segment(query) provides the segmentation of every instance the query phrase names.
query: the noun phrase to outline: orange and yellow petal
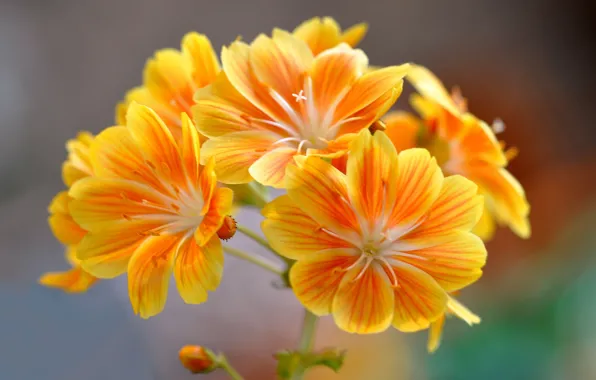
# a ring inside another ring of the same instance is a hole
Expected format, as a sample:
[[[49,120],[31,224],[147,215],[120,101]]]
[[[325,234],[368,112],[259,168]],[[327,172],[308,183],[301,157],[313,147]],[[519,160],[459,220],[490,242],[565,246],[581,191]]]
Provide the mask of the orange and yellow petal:
[[[287,147],[279,147],[267,153],[261,157],[250,166],[249,171],[250,175],[258,182],[263,185],[277,188],[281,188],[285,187],[285,181],[286,167],[293,162],[293,158],[297,153],[296,149]]]
[[[93,174],[93,167],[89,158],[89,149],[94,139],[94,136],[88,132],[80,132],[75,139],[69,140],[66,145],[68,156],[62,167],[62,175],[65,185],[69,187],[80,179]]]
[[[433,277],[436,282],[444,289],[450,292],[458,290],[473,283],[481,277],[482,273],[481,268],[485,265],[487,255],[485,246],[480,238],[470,232],[452,231],[450,235],[443,237],[444,242],[436,245],[419,249],[400,249],[408,255],[395,258],[418,268]]]
[[[398,286],[395,290],[395,309],[393,322],[393,326],[397,329],[404,332],[412,332],[422,330],[427,328],[443,314],[446,309],[448,297],[446,292],[441,287],[430,275],[419,269],[406,263],[400,263],[393,266],[398,279]]]
[[[376,333],[384,331],[391,325],[395,309],[394,292],[388,277],[381,266],[374,263],[364,270],[364,262],[348,271],[343,278],[333,301],[332,307],[334,320],[338,327],[348,332],[363,334]]]
[[[128,265],[128,287],[130,300],[134,313],[145,319],[160,313],[165,307],[170,276],[171,275],[177,246],[179,242],[180,238],[176,236],[151,236],[138,246]]]
[[[356,214],[349,203],[349,199],[345,175],[331,165],[318,157],[307,157],[301,156],[296,158],[297,165],[288,166],[286,177],[287,192],[291,199],[299,205],[304,212],[310,216],[323,227],[349,241],[357,240],[360,227]]]
[[[429,333],[427,345],[427,350],[429,353],[433,353],[439,348],[441,341],[445,320],[445,316],[443,315],[438,319],[434,322],[432,322],[429,328]]]
[[[411,65],[410,69],[407,76],[407,79],[423,97],[433,102],[437,103],[442,107],[454,115],[461,115],[461,110],[453,100],[450,93],[445,88],[441,82],[431,71],[424,67],[419,65]]]
[[[261,227],[269,243],[274,250],[285,257],[296,260],[308,259],[312,259],[317,256],[317,252],[328,249],[341,248],[349,248],[350,244],[334,235],[324,231],[317,222],[308,215],[286,194],[277,198],[268,204],[263,208],[262,213],[265,218],[261,224]]]
[[[66,245],[76,244],[83,238],[86,233],[72,218],[68,206],[71,199],[68,195],[68,191],[62,191],[55,196],[49,207],[50,216],[48,220],[51,229],[55,237],[62,243]]]
[[[47,287],[56,288],[60,289],[68,293],[81,293],[85,292],[97,282],[97,278],[86,272],[81,268],[77,259],[76,258],[76,246],[68,246],[66,252],[66,259],[73,267],[69,270],[58,272],[50,272],[46,273],[39,278],[39,283]]]
[[[358,24],[351,27],[342,33],[340,27],[335,20],[329,17],[319,18],[321,17],[315,17],[302,23],[293,31],[293,35],[298,38],[307,43],[310,49],[315,56],[324,51],[337,45],[343,41],[353,47],[357,45],[362,39],[366,33],[368,27],[365,23]]]
[[[276,140],[277,136],[268,132],[256,131],[243,131],[229,134],[211,139],[204,143],[201,152],[201,158],[204,164],[212,156],[215,160],[215,170],[218,180],[223,183],[232,184],[248,183],[253,180],[249,172],[249,168],[260,158],[271,149],[272,145]]]
[[[210,84],[214,81],[220,70],[220,67],[217,56],[209,40],[205,35],[194,32],[190,32],[183,37],[182,44],[182,53],[190,60],[192,69],[191,70],[192,79],[194,84],[197,88],[201,88]]]
[[[480,218],[477,224],[473,228],[472,232],[478,236],[484,241],[489,241],[494,235],[496,228],[496,224],[494,218],[491,214],[491,212],[486,204]]]
[[[358,258],[357,251],[350,249],[330,249],[319,252],[304,260],[299,260],[291,267],[289,275],[290,282],[297,298],[306,308],[314,314],[321,316],[330,314],[332,311],[332,306],[335,295],[344,276],[347,268],[351,266]]]
[[[383,118],[386,128],[384,131],[395,147],[398,152],[408,149],[416,147],[418,133],[422,122],[415,116],[409,113],[401,111],[396,111],[390,113]]]
[[[390,237],[397,237],[412,229],[430,209],[437,198],[442,188],[444,178],[435,158],[431,156],[426,149],[414,148],[400,152],[398,156],[397,183],[397,195],[387,226],[387,232]]]
[[[205,245],[215,234],[221,226],[226,215],[228,215],[231,211],[233,199],[233,191],[228,188],[216,188],[213,196],[211,199],[208,211],[204,216],[201,223],[194,233],[194,239],[199,246]]]
[[[346,175],[350,200],[357,214],[363,217],[366,221],[369,231],[381,232],[383,227],[380,221],[385,219],[397,194],[396,181],[391,180],[398,171],[398,156],[394,146],[384,133],[375,133],[374,137],[367,129],[363,129],[352,143],[347,165],[347,171]]]
[[[198,245],[194,239],[190,238],[184,241],[178,248],[173,271],[179,293],[185,302],[191,304],[198,304],[206,301],[208,297],[208,291],[213,291],[218,287],[222,277],[224,261],[223,251],[220,239],[216,236],[212,236],[202,247]]]
[[[490,162],[492,165],[501,167],[507,164],[507,159],[500,144],[491,128],[483,121],[468,113],[462,116],[461,121],[463,124],[464,131],[459,139],[459,149],[464,156],[472,160],[476,160]]]

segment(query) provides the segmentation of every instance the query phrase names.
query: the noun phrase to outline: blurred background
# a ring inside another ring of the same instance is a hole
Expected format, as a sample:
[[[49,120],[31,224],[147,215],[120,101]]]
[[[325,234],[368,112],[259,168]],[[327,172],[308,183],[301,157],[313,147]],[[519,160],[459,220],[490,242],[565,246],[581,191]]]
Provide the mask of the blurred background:
[[[179,47],[180,38],[191,29],[208,35],[217,49],[241,35],[247,40],[276,26],[290,30],[311,16],[334,16],[344,28],[364,20],[370,24],[369,33],[361,45],[374,65],[386,65],[411,61],[429,66],[449,86],[460,85],[473,113],[490,122],[500,116],[508,127],[501,137],[521,152],[509,167],[526,189],[531,206],[532,238],[524,241],[503,228],[489,245],[489,258],[485,276],[460,298],[484,319],[480,325],[471,328],[456,319],[448,320],[442,346],[433,356],[425,353],[426,333],[406,335],[392,331],[375,336],[357,337],[338,331],[328,317],[322,320],[316,346],[348,348],[347,363],[339,376],[326,369],[312,373],[311,379],[454,379],[596,379],[596,297],[596,128],[594,124],[596,76],[593,66],[596,58],[596,4],[593,0],[563,1],[552,0],[444,0],[293,1],[105,0],[101,1],[49,0],[0,0],[0,378],[8,380],[192,379],[178,363],[177,352],[182,344],[201,344],[224,351],[247,379],[274,379],[273,352],[296,345],[302,316],[301,307],[289,291],[275,290],[271,284],[274,278],[233,258],[227,260],[223,284],[204,306],[186,306],[172,289],[165,312],[147,321],[134,317],[129,304],[125,277],[99,284],[83,295],[69,295],[37,285],[37,277],[45,271],[64,269],[63,250],[47,227],[47,206],[54,194],[63,189],[59,171],[65,156],[64,142],[82,129],[96,133],[113,123],[114,106],[128,89],[139,84],[145,60],[161,47]],[[258,213],[246,211],[239,220],[257,227]],[[234,243],[257,251],[257,246],[236,237]],[[402,96],[397,107],[407,107],[407,96]],[[224,379],[218,373],[205,378]]]

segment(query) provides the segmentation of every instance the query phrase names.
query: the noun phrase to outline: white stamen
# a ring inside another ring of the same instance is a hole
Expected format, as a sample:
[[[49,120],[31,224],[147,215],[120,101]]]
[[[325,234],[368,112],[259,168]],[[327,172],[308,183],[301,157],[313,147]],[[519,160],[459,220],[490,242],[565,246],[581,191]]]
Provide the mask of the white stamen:
[[[393,268],[389,263],[384,257],[380,256],[380,257],[376,258],[383,263],[391,274],[391,286],[395,288],[399,286],[397,276]]]
[[[495,134],[498,134],[504,132],[506,127],[505,124],[502,119],[498,118],[493,121],[491,128]]]
[[[307,97],[303,95],[304,90],[299,90],[301,91],[297,94],[293,93],[292,96],[296,98],[296,102],[300,102],[302,100],[307,100]]]
[[[358,281],[364,274],[370,265],[374,260],[374,258],[369,256],[366,256],[366,262],[364,266],[356,277],[352,280],[350,281],[353,282]]]

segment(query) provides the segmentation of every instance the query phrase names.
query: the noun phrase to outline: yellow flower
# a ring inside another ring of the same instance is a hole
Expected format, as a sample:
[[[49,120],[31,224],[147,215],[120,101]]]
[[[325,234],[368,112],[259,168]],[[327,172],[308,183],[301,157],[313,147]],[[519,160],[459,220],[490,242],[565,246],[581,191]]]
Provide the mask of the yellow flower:
[[[126,116],[127,125],[108,128],[97,136],[91,147],[90,158],[96,175],[83,179],[74,184],[69,193],[72,198],[70,209],[75,222],[88,232],[79,245],[78,256],[84,269],[100,278],[113,278],[128,271],[129,294],[134,312],[145,318],[158,314],[165,305],[169,279],[173,270],[178,290],[185,302],[196,304],[207,300],[207,292],[215,290],[220,281],[223,268],[223,253],[220,240],[216,233],[230,209],[233,192],[229,189],[216,187],[216,178],[213,171],[213,161],[208,161],[205,167],[199,167],[199,140],[197,131],[187,116],[182,115],[181,138],[178,143],[168,128],[153,110],[133,102]]]
[[[126,113],[130,104],[136,102],[149,107],[155,111],[170,129],[176,140],[181,136],[181,112],[189,114],[194,102],[193,98],[195,91],[212,83],[221,69],[216,55],[208,38],[194,31],[185,35],[182,40],[181,51],[173,49],[165,49],[157,51],[154,57],[149,59],[145,67],[143,85],[133,89],[126,94],[125,100],[116,107],[116,121],[118,125],[126,125]]]
[[[86,291],[95,283],[97,279],[83,270],[76,256],[77,246],[87,232],[80,228],[73,220],[70,214],[69,207],[70,198],[66,190],[57,194],[52,201],[49,207],[50,216],[48,221],[54,235],[58,240],[66,246],[66,260],[72,268],[66,271],[46,273],[40,277],[39,283],[45,286],[58,288],[70,293],[80,293]],[[76,139],[68,140],[67,145],[68,156],[62,167],[63,182],[69,187],[79,180],[93,174],[93,170],[89,160],[89,147],[95,137],[87,132],[80,132]]]
[[[402,112],[391,113],[385,118],[386,132],[398,150],[406,149],[414,146],[428,148],[437,159],[445,174],[460,174],[476,183],[485,199],[485,211],[474,232],[487,241],[493,234],[496,222],[509,226],[519,237],[528,238],[531,232],[528,217],[530,208],[521,185],[506,169],[508,162],[516,152],[511,149],[503,151],[503,143],[498,141],[493,130],[487,124],[468,112],[465,100],[457,90],[450,95],[440,81],[426,68],[413,65],[407,77],[421,95],[412,95],[412,105],[418,111],[422,118]]]
[[[368,27],[366,23],[361,23],[353,26],[342,33],[340,27],[335,20],[329,17],[320,18],[315,17],[300,24],[293,32],[294,36],[306,42],[312,52],[315,56],[323,51],[334,47],[342,43],[346,43],[354,48],[364,37],[367,31]]]
[[[295,156],[308,155],[331,157],[343,155],[347,151],[349,143],[360,130],[367,127],[389,109],[400,94],[408,65],[390,67],[365,74],[368,60],[364,53],[345,44],[326,50],[315,57],[304,42],[284,31],[274,30],[272,38],[260,34],[250,45],[238,41],[222,51],[223,71],[210,87],[197,93],[197,104],[194,108],[194,119],[201,133],[210,138],[203,146],[203,159],[216,158],[216,172],[220,181],[231,184],[246,183],[254,179],[261,184],[276,187],[283,187],[286,167]]]
[[[364,129],[352,143],[345,174],[318,157],[299,157],[296,164],[288,167],[287,194],[278,198],[265,207],[262,228],[272,247],[282,255],[296,261],[289,273],[290,282],[297,297],[307,309],[317,315],[332,314],[337,325],[346,332],[373,333],[383,331],[391,325],[402,331],[415,331],[427,328],[445,312],[448,300],[447,292],[458,290],[474,282],[481,276],[486,257],[486,250],[481,240],[469,231],[477,222],[482,210],[482,197],[477,194],[477,186],[461,176],[444,177],[434,158],[424,149],[409,149],[398,153],[383,131],[372,135]]]
[[[427,347],[428,352],[431,353],[435,352],[440,346],[445,317],[449,315],[454,315],[461,319],[471,326],[480,323],[481,319],[454,298],[450,296],[448,299],[447,308],[446,312],[430,326]]]

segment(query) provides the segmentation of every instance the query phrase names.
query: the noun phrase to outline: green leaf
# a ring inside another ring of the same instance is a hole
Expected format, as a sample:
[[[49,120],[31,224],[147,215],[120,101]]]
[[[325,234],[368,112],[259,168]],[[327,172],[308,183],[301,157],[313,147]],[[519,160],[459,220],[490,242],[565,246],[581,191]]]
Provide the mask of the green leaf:
[[[279,379],[289,379],[296,374],[300,374],[313,367],[318,366],[324,366],[332,370],[337,373],[342,367],[345,357],[346,351],[332,348],[314,352],[302,353],[295,351],[286,350],[277,353],[273,356],[278,360],[277,372]]]

